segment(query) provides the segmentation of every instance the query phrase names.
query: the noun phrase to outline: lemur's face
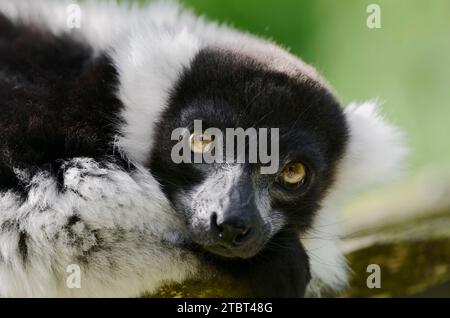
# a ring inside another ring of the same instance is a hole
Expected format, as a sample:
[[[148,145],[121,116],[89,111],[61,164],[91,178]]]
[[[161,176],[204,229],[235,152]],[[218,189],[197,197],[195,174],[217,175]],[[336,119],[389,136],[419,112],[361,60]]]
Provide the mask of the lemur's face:
[[[336,164],[344,150],[347,138],[347,130],[343,114],[337,102],[323,85],[303,74],[289,75],[274,71],[253,59],[229,52],[205,50],[200,52],[185,72],[172,92],[170,104],[159,123],[151,161],[152,172],[158,179],[174,207],[186,220],[192,240],[205,250],[224,257],[237,258],[251,258],[264,248],[278,232],[288,228],[307,229],[327,190],[332,182]],[[210,139],[195,139],[211,126],[217,128],[225,134],[226,128],[266,128],[269,132],[267,139],[271,138],[271,129],[279,128],[277,147],[270,147],[269,154],[274,159],[277,155],[280,162],[273,173],[261,174],[262,163],[229,161],[206,163],[175,163],[171,155],[173,147],[179,141],[171,139],[172,132],[178,128],[187,128],[191,155],[207,150]],[[201,120],[203,131],[193,130],[194,120]]]

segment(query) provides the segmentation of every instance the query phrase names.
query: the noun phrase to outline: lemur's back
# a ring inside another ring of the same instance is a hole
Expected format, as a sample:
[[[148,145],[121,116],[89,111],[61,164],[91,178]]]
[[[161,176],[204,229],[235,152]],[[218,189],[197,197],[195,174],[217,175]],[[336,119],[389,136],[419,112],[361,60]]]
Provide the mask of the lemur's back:
[[[120,133],[122,103],[117,96],[120,83],[116,65],[106,52],[106,42],[108,26],[101,21],[116,21],[110,12],[116,12],[117,17],[127,17],[128,10],[110,2],[87,1],[83,11],[83,29],[66,28],[66,9],[70,2],[58,1],[2,1],[0,3],[0,297],[10,296],[136,296],[145,290],[154,290],[160,281],[183,277],[192,270],[194,259],[189,255],[178,261],[183,250],[177,246],[184,244],[183,228],[151,174],[144,169],[136,169],[114,149],[115,136]],[[69,288],[66,283],[67,273],[74,266],[81,271],[81,288]],[[86,40],[95,33],[95,41]]]
[[[47,31],[36,27],[14,24],[5,17],[0,15],[0,173],[0,187],[7,188],[21,186],[11,168],[45,168],[57,171],[58,160],[76,157],[89,157],[98,159],[113,152],[111,148],[118,112],[122,104],[116,99],[113,91],[117,80],[116,72],[107,57],[101,54],[94,59],[90,48],[68,36],[56,36]]]

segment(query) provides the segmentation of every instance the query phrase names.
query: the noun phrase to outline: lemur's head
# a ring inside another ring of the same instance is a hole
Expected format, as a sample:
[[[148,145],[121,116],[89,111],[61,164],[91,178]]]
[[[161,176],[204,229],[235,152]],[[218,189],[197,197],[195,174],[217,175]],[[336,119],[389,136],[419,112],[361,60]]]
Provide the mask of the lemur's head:
[[[304,247],[313,276],[328,283],[342,273],[342,261],[334,240],[336,220],[332,212],[349,192],[392,175],[404,153],[399,144],[399,134],[378,116],[372,103],[341,108],[328,86],[311,67],[272,43],[213,25],[190,21],[187,16],[179,16],[190,28],[183,30],[172,30],[156,37],[149,33],[149,41],[143,42],[141,37],[129,37],[122,50],[115,52],[115,61],[119,60],[120,96],[126,107],[123,112],[124,126],[118,144],[132,160],[148,166],[176,211],[186,222],[190,238],[205,251],[224,258],[241,259],[252,258],[265,248],[280,233],[293,230],[304,238],[300,241]],[[246,154],[243,162],[226,156],[230,146],[226,128],[256,129],[256,134],[248,133],[243,147],[231,146],[239,154],[241,150]],[[249,160],[256,139],[258,152],[263,141],[267,149],[257,153],[257,162]],[[195,162],[195,157],[208,153],[221,160]],[[184,156],[184,163],[173,159],[174,153]],[[218,142],[213,132],[222,132],[224,138]],[[264,161],[264,153],[277,162]],[[195,120],[201,121],[202,128],[195,127]],[[326,263],[337,265],[332,267],[323,268]],[[313,239],[323,234],[325,239]],[[186,146],[180,152],[179,145]],[[309,255],[314,249],[315,257]]]
[[[183,74],[172,91],[168,106],[158,123],[154,148],[150,166],[176,209],[185,216],[193,240],[210,252],[227,257],[249,258],[257,254],[276,233],[286,227],[305,229],[310,225],[314,214],[320,206],[321,200],[332,183],[339,158],[343,155],[348,137],[347,125],[341,107],[325,86],[317,79],[303,70],[292,70],[291,74],[283,72],[261,59],[230,50],[206,49],[198,53]],[[189,152],[187,162],[175,163],[172,156],[177,144],[184,144],[184,140],[188,146],[179,152]],[[223,154],[209,162],[194,163],[196,153]],[[265,152],[263,147],[266,143],[271,162],[261,162],[262,156],[251,162],[250,152]],[[231,128],[242,128],[246,133],[245,142],[240,150],[237,145],[243,139],[229,133]],[[231,142],[235,142],[236,157],[226,159],[226,154]],[[212,136],[210,127],[223,132],[223,138]],[[179,127],[186,128],[186,136],[172,134]],[[237,154],[245,149],[245,160],[238,160]],[[201,120],[202,125],[200,129],[194,127],[194,120]],[[248,128],[255,128],[253,136]]]

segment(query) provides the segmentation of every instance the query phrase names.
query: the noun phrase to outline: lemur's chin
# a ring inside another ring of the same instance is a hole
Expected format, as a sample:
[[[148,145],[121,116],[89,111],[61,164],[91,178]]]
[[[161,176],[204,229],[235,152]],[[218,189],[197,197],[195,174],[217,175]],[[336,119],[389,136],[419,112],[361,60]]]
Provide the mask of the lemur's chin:
[[[210,230],[195,234],[193,232],[191,239],[201,249],[207,253],[215,256],[219,256],[219,258],[230,259],[249,259],[255,256],[264,248],[266,241],[259,231],[255,230],[253,231],[254,233],[249,232],[246,236],[237,236],[230,240],[229,233],[224,233],[224,235],[218,234]]]
[[[262,247],[255,246],[237,247],[233,247],[220,244],[213,245],[205,246],[203,248],[208,252],[223,258],[234,259],[249,259],[255,256],[261,251]]]

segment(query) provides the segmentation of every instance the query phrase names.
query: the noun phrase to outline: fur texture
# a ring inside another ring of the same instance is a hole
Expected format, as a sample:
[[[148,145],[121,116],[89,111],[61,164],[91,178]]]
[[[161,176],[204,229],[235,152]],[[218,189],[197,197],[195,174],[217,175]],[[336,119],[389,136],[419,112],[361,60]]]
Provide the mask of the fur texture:
[[[138,169],[130,174],[111,163],[103,164],[87,158],[76,158],[62,163],[61,172],[64,183],[61,190],[54,177],[44,171],[30,175],[25,171],[16,171],[28,188],[27,199],[23,200],[12,192],[2,193],[0,197],[0,242],[0,295],[8,297],[44,296],[48,297],[81,296],[137,296],[144,291],[159,286],[163,280],[182,280],[194,271],[195,259],[183,251],[183,227],[172,214],[165,197],[161,195],[154,179],[143,170]],[[81,288],[67,288],[66,281],[69,275],[66,271],[72,263],[81,267]]]
[[[329,88],[312,68],[272,43],[202,19],[172,3],[160,2],[141,7],[104,1],[84,1],[81,5],[81,28],[67,28],[68,2],[62,1],[0,1],[0,110],[0,160],[0,296],[136,296],[145,291],[153,291],[165,281],[181,281],[198,273],[201,261],[186,245],[190,244],[184,222],[169,202],[168,195],[149,172],[148,165],[153,154],[159,124],[174,98],[171,93],[183,74],[188,74],[199,54],[213,50],[225,51],[235,56],[249,58],[263,65],[266,70],[312,82],[319,87]],[[343,112],[349,135],[343,155],[336,158],[333,179],[308,227],[300,236],[300,240],[290,231],[274,237],[299,248],[295,255],[278,255],[276,251],[260,257],[278,260],[274,266],[308,260],[307,268],[312,276],[308,288],[309,296],[319,295],[324,289],[338,290],[345,286],[347,267],[339,246],[339,209],[354,192],[395,175],[406,152],[400,132],[384,121],[377,111],[374,103],[351,104]],[[81,290],[66,287],[67,267],[78,263],[82,272]],[[290,279],[305,281],[310,273],[293,271],[291,276],[274,276],[261,293],[266,294],[278,288],[277,282]],[[257,268],[236,267],[235,274],[253,272],[257,278],[272,270],[263,264]],[[36,65],[35,58],[47,50],[42,45],[60,49],[55,56],[43,55]],[[35,53],[27,69],[20,65],[34,48]],[[10,57],[7,50],[22,50],[23,56]],[[65,103],[51,103],[52,96],[60,96]],[[288,290],[285,295],[302,294],[305,290]],[[89,108],[98,110],[94,115],[84,116]],[[19,106],[15,107],[1,101],[13,101]],[[259,281],[250,279],[250,284],[261,285]],[[259,207],[268,204],[259,200]]]

